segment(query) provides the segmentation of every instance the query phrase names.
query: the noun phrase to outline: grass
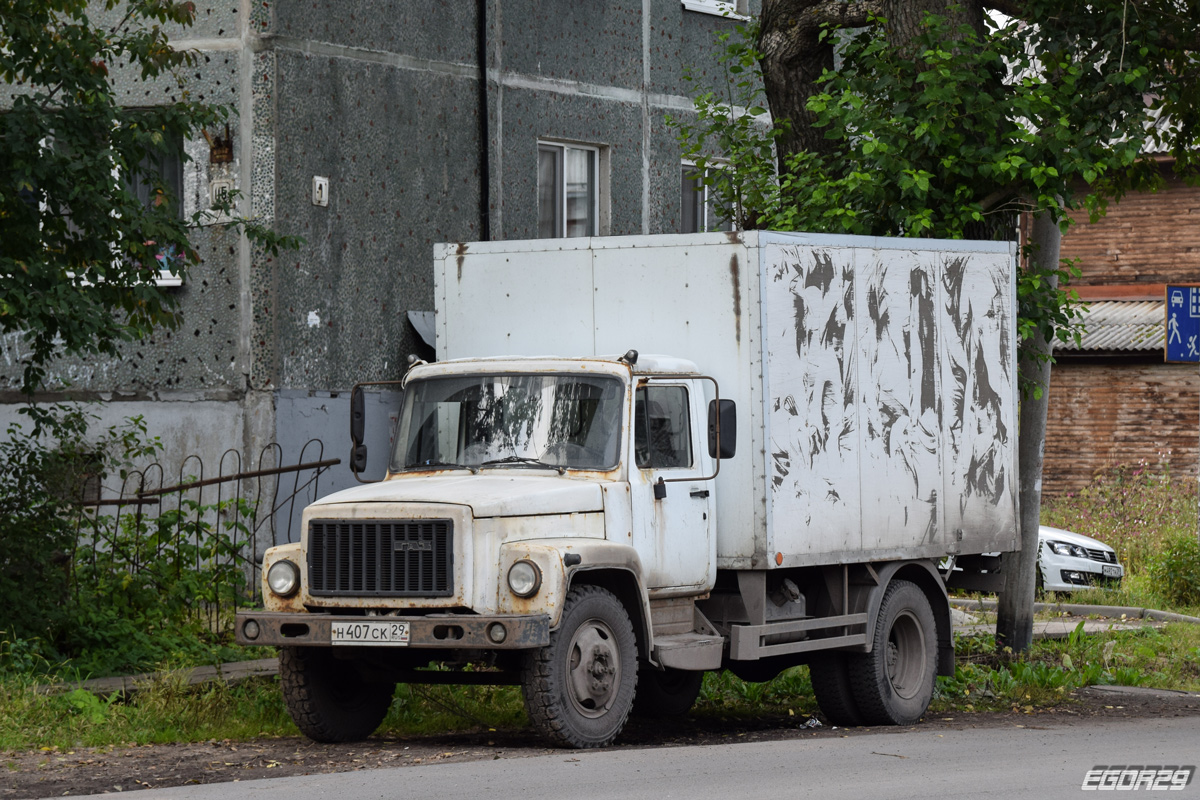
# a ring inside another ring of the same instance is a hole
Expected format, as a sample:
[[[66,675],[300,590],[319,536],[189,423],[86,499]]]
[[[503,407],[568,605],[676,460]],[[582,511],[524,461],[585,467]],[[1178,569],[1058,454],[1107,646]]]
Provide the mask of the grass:
[[[1041,524],[1067,529],[1096,538],[1113,547],[1128,572],[1136,575],[1149,572],[1171,538],[1176,535],[1197,533],[1197,483],[1195,479],[1174,476],[1167,465],[1157,468],[1142,463],[1114,467],[1098,474],[1090,485],[1078,493],[1070,493],[1045,501],[1041,510]]]
[[[277,678],[257,678],[232,686],[217,682],[188,687],[177,674],[162,677],[127,700],[103,699],[85,690],[50,696],[35,692],[30,678],[10,677],[0,680],[0,751],[42,748],[65,750],[75,747],[299,736],[285,709]],[[996,653],[993,636],[959,637],[957,644],[958,667],[953,678],[939,678],[931,713],[1020,710],[1055,707],[1070,703],[1070,691],[1091,684],[1117,684],[1200,691],[1200,626],[1180,623],[1154,628],[1086,635],[1079,630],[1066,640],[1038,640],[1031,651],[1015,659]],[[528,725],[517,686],[400,686],[378,736],[400,738],[463,731],[515,730]],[[745,682],[728,672],[707,674],[692,716],[744,721],[763,716],[809,716],[817,713],[807,667],[795,667],[764,683]]]
[[[299,735],[284,707],[277,678],[257,678],[232,686],[217,682],[188,687],[177,672],[163,675],[131,697],[105,699],[82,689],[52,696],[35,691],[36,684],[83,677],[71,663],[51,664],[32,641],[0,642],[0,751],[9,750],[199,741]],[[1118,684],[1200,691],[1200,625],[1172,624],[1162,627],[1084,636],[1081,630],[1066,640],[1041,640],[1018,659],[996,653],[992,636],[959,637],[956,676],[939,679],[931,713],[1044,708],[1068,703],[1072,689],[1091,684]],[[1120,590],[1091,589],[1053,598],[1073,603],[1158,608],[1200,617],[1200,605],[1174,603],[1162,594],[1155,572],[1172,537],[1196,534],[1196,482],[1138,466],[1105,472],[1087,491],[1055,499],[1044,506],[1043,522],[1094,536],[1115,547],[1128,572]],[[379,735],[401,737],[451,732],[514,729],[527,725],[519,688],[508,686],[400,686]],[[745,719],[769,715],[813,715],[817,709],[806,667],[796,667],[765,683],[749,683],[727,672],[707,674],[692,715],[722,719]],[[177,669],[211,661],[212,651],[179,649],[163,665]],[[242,658],[266,657],[269,649],[241,650]]]
[[[12,676],[0,681],[0,750],[44,748],[109,747],[114,745],[204,741],[210,739],[246,739],[262,736],[294,735],[296,731],[284,707],[276,679],[252,679],[232,687],[219,681],[189,687],[176,672],[157,679],[126,703],[117,694],[105,699],[83,689],[53,696],[37,692],[31,679]]]

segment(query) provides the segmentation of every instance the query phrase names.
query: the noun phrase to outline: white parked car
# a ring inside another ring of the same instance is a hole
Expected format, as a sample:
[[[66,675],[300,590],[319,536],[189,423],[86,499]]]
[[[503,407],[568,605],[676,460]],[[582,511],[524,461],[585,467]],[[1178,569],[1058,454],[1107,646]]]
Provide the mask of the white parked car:
[[[1114,549],[1091,537],[1058,528],[1042,525],[1039,531],[1038,573],[1037,578],[1038,589],[1045,591],[1064,592],[1092,586],[1118,586],[1124,574],[1123,566],[1119,563]]]

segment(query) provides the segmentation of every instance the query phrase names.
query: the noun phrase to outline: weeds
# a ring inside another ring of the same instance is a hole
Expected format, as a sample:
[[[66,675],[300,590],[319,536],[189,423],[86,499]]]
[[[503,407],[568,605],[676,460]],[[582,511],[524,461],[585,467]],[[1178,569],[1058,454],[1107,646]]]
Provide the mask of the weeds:
[[[39,692],[30,678],[17,676],[0,680],[0,751],[39,747],[70,747],[200,741],[216,738],[246,739],[261,736],[298,735],[283,706],[277,679],[253,679],[234,686],[217,681],[189,687],[179,673],[160,676],[126,699],[119,692],[103,698],[83,688],[52,696]]]
[[[1195,479],[1174,476],[1167,465],[1157,468],[1145,462],[1132,465],[1116,466],[1097,475],[1092,484],[1077,494],[1068,494],[1047,501],[1042,505],[1041,520],[1043,524],[1064,528],[1099,539],[1115,549],[1128,574],[1139,575],[1150,570],[1157,557],[1169,549],[1169,543],[1179,536],[1189,535],[1195,541],[1197,529],[1197,484]]]
[[[993,636],[960,637],[956,643],[957,665],[954,677],[939,677],[933,710],[994,710],[1053,706],[1067,702],[1071,691],[1089,685],[1144,686],[1193,690],[1200,688],[1200,670],[1194,657],[1200,654],[1200,629],[1190,624],[1172,624],[1160,629],[1150,628],[1085,635],[1081,622],[1066,640],[1037,640],[1029,651],[1015,658],[1008,654],[996,654]],[[1171,655],[1190,652],[1192,658]]]

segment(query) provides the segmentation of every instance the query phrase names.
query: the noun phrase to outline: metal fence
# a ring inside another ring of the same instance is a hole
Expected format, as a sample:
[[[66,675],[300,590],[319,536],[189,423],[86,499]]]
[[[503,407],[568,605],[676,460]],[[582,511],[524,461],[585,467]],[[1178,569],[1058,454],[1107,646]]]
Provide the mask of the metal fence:
[[[303,445],[296,463],[286,466],[282,448],[274,442],[261,450],[256,461],[246,465],[241,452],[233,448],[224,452],[214,470],[197,455],[190,455],[170,474],[159,462],[128,474],[119,486],[100,487],[99,497],[82,503],[76,527],[73,586],[108,592],[147,590],[184,603],[214,631],[226,630],[237,607],[257,604],[260,599],[260,568],[264,549],[293,539],[296,511],[316,498],[320,476],[341,459],[324,459],[324,443],[315,438]],[[114,583],[113,575],[126,576]]]

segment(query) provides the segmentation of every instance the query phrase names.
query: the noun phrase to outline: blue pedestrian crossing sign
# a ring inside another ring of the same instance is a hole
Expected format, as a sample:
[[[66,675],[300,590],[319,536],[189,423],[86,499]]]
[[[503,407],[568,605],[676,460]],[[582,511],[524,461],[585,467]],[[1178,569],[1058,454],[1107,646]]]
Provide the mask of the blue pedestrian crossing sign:
[[[1166,288],[1165,307],[1165,362],[1200,362],[1200,285],[1175,285],[1167,284]]]

